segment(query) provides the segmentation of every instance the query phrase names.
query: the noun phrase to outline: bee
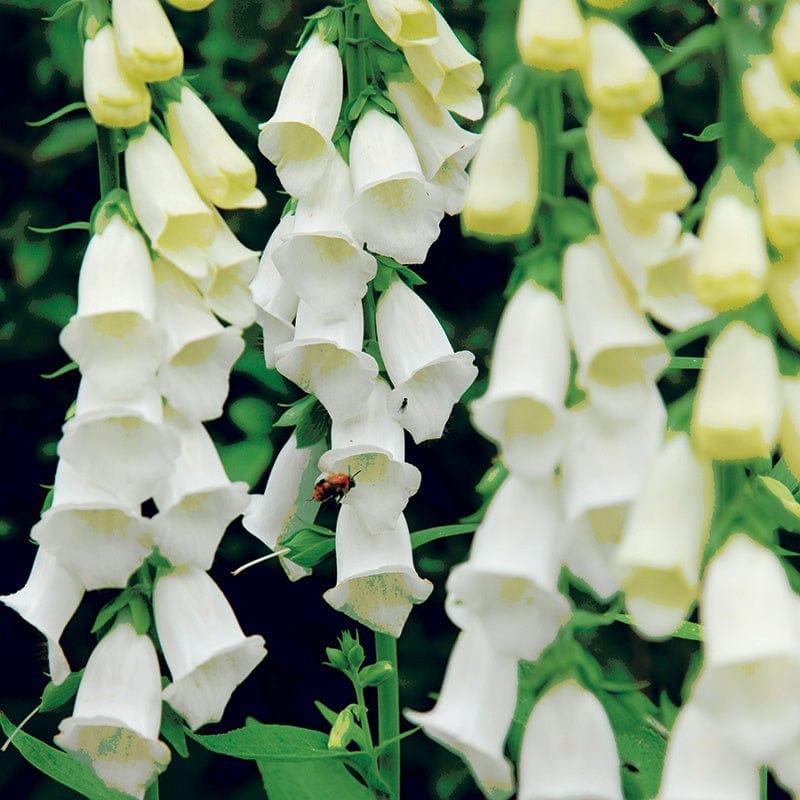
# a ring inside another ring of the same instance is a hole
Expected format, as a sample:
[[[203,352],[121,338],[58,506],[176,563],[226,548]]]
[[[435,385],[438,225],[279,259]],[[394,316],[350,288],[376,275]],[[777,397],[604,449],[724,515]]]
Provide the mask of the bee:
[[[354,478],[358,473],[353,475],[337,472],[322,478],[315,484],[313,491],[313,500],[322,503],[333,500],[338,504],[342,501],[345,495],[356,485]]]

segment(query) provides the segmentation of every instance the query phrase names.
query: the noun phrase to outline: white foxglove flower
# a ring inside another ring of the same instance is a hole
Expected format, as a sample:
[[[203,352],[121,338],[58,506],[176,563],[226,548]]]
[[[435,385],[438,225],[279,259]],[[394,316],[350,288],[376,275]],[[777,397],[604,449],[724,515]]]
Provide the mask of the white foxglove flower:
[[[173,682],[163,690],[163,697],[187,722],[193,730],[207,723],[219,721],[234,690],[252,671],[266,655],[263,636],[257,635],[245,636],[227,599],[211,578],[201,569],[188,567],[178,569],[161,577],[156,583],[153,600],[156,629]]]
[[[368,0],[369,9],[375,22],[392,41],[401,46],[434,42],[438,36],[433,8],[428,0]]]
[[[734,321],[727,325],[708,349],[703,369],[700,375],[693,410],[691,426],[692,437],[699,450],[712,459],[733,460],[769,456],[776,443],[783,410],[778,364],[772,341],[740,321]]]
[[[797,797],[800,792],[800,758],[800,740],[796,741],[770,759],[770,766],[772,774],[777,780],[789,793],[793,797]]]
[[[635,211],[641,214],[653,214],[680,210],[688,203],[694,192],[680,165],[667,151],[641,116],[623,117],[610,117],[595,111],[588,118],[586,128],[587,140],[592,161],[599,178],[614,191]]]
[[[92,769],[105,784],[142,800],[146,789],[169,764],[171,756],[169,748],[158,739],[161,716],[161,677],[157,654],[151,640],[146,636],[137,634],[130,624],[122,623],[106,634],[90,655],[78,689],[72,716],[61,721],[55,741],[58,746],[71,753]]]
[[[642,114],[661,100],[661,86],[659,77],[635,41],[622,29],[609,20],[602,18],[590,18],[587,23],[588,41],[588,59],[581,67],[581,75],[585,92],[590,102],[595,109],[608,114],[633,115]]]
[[[175,565],[195,566],[205,570],[210,568],[220,541],[229,523],[244,511],[248,503],[248,485],[243,481],[231,482],[227,476],[213,441],[201,423],[188,421],[173,412],[166,419],[180,439],[180,451],[172,471],[154,492],[154,500],[160,512],[152,518],[153,537],[161,553]]]
[[[419,488],[421,476],[417,468],[405,462],[405,435],[402,426],[390,414],[388,404],[390,389],[384,381],[377,379],[365,406],[358,415],[344,419],[334,417],[331,430],[331,448],[319,460],[319,469],[326,473],[345,473],[356,479],[353,487],[340,503],[352,507],[366,527],[376,535],[394,530],[399,515],[405,508],[409,499]]]
[[[274,551],[280,550],[283,541],[299,530],[313,524],[320,506],[313,498],[313,490],[318,474],[317,462],[324,449],[324,440],[319,441],[308,448],[298,448],[296,436],[293,432],[278,454],[271,468],[264,493],[251,497],[249,506],[242,520],[244,528]],[[280,562],[291,581],[311,574],[310,570],[281,555]]]
[[[260,253],[244,246],[233,233],[219,214],[214,211],[215,225],[215,235],[207,250],[211,269],[199,282],[207,307],[222,319],[242,328],[249,326],[255,320],[255,307],[249,285],[257,271]]]
[[[777,62],[781,72],[788,81],[793,82],[800,79],[800,3],[795,0],[790,0],[785,4],[772,33],[773,55]]]
[[[355,200],[344,216],[356,236],[375,252],[395,259],[402,264],[420,264],[424,262],[430,247],[439,235],[439,225],[444,213],[444,200],[442,190],[425,179],[413,144],[399,123],[387,115],[371,108],[358,122],[353,133],[350,149],[350,170]]]
[[[347,318],[340,320],[324,321],[307,304],[299,302],[294,339],[275,348],[276,367],[278,371],[305,391],[315,395],[333,418],[350,416],[359,413],[370,393],[378,371],[377,362],[361,350],[363,335],[363,312],[359,306],[354,306]]]
[[[768,262],[766,242],[759,212],[752,193],[738,178],[732,168],[726,167],[722,172],[721,178],[710,194],[698,235],[698,244],[690,263],[691,269],[690,278],[693,289],[701,302],[718,311],[730,310],[748,304],[764,293]]]
[[[694,687],[693,700],[750,757],[764,763],[800,737],[800,600],[790,587],[786,574],[777,555],[743,534],[734,534],[711,560],[705,572],[700,607],[700,619],[704,633],[704,667]]]
[[[750,67],[742,74],[742,96],[745,112],[752,123],[768,138],[776,142],[792,142],[800,137],[800,100],[780,73],[775,58],[770,55],[750,56]]]
[[[745,756],[727,737],[723,726],[691,700],[681,710],[673,725],[667,748],[658,800],[757,800],[760,795],[759,765],[753,758]]]
[[[141,515],[138,504],[129,503],[86,480],[64,459],[57,466],[52,506],[42,514],[42,519],[32,528],[31,537],[53,556],[89,590],[104,588],[124,588],[130,576],[141,564],[150,552],[152,544],[148,525]]]
[[[389,401],[390,409],[417,443],[440,437],[454,405],[477,376],[473,353],[466,351],[455,353],[439,321],[425,302],[401,281],[395,281],[382,295],[377,305],[376,326],[381,355],[394,388]]]
[[[275,367],[275,348],[292,340],[294,336],[294,327],[293,322],[296,316],[299,298],[289,284],[284,281],[273,261],[273,255],[275,250],[293,228],[293,216],[286,216],[281,219],[272,234],[262,254],[256,274],[250,284],[251,293],[256,307],[256,321],[261,326],[263,335],[263,348],[266,366],[271,369]]]
[[[782,326],[795,341],[800,341],[800,250],[790,254],[782,260],[771,264],[768,273],[767,291],[771,305]]]
[[[523,63],[542,69],[562,71],[581,67],[587,57],[588,44],[584,20],[574,0],[521,0],[516,30],[516,41]]]
[[[206,201],[220,208],[260,208],[266,205],[266,198],[256,187],[256,173],[254,164],[236,144],[211,110],[194,91],[186,86],[181,88],[179,101],[168,103],[165,113],[165,119],[172,147],[201,195]]]
[[[356,240],[349,224],[345,221],[344,212],[353,203],[353,192],[348,168],[341,156],[336,152],[322,178],[310,192],[298,201],[292,227],[275,247],[271,255],[279,274],[297,296],[324,318],[341,319],[347,316],[366,294],[367,284],[376,275],[377,263],[374,257],[363,249],[363,242]]]
[[[560,570],[559,545],[561,519],[557,492],[551,480],[534,482],[518,477],[512,471],[495,495],[473,539],[469,560],[453,568],[448,578],[446,609],[452,621],[463,629],[481,626],[494,651],[533,662],[553,640],[560,627],[570,616],[570,604],[556,589]]]
[[[112,25],[104,25],[93,38],[85,40],[83,54],[83,85],[84,97],[89,111],[96,124],[114,128],[133,127],[149,120],[151,111],[151,96],[144,82],[130,75],[122,64],[116,47],[114,31]]]
[[[82,262],[78,286],[78,309],[60,335],[60,343],[69,356],[79,364],[82,375],[99,384],[112,396],[130,394],[142,383],[152,379],[161,359],[160,335],[155,323],[155,285],[149,252],[142,236],[126,224],[119,215],[114,215],[102,231],[92,236]]]
[[[714,503],[714,480],[710,462],[692,452],[688,434],[678,433],[665,443],[651,465],[642,488],[627,515],[623,535],[615,556],[628,611],[636,629],[649,638],[664,638],[672,634],[682,622],[696,598],[702,553],[707,540]]]
[[[388,85],[388,94],[397,109],[400,120],[416,150],[425,178],[440,187],[443,191],[445,212],[452,215],[460,213],[464,206],[468,180],[465,169],[477,150],[480,136],[461,128],[447,111],[433,100],[428,92],[417,82],[400,82],[390,81]]]
[[[483,113],[483,105],[478,89],[483,81],[483,71],[479,60],[465,49],[438,10],[434,9],[437,40],[430,43],[407,43],[404,49],[404,55],[415,78],[430,94],[433,100],[445,108],[471,120],[479,119]]]
[[[599,240],[591,238],[568,248],[564,255],[563,278],[564,305],[578,364],[576,383],[589,393],[591,401],[612,416],[625,417],[640,406],[651,385],[668,363],[669,355],[661,337],[650,325],[642,313],[632,306],[616,277],[610,261]]]
[[[112,0],[112,15],[115,27],[119,55],[127,70],[141,80],[149,82],[164,81],[179,75],[183,69],[183,51],[167,16],[158,0]]]
[[[783,395],[784,409],[779,435],[781,453],[787,464],[796,477],[800,472],[800,375],[792,378],[782,378],[781,382]]]
[[[562,307],[555,295],[539,287],[532,281],[526,281],[515,293],[500,318],[492,356],[488,388],[485,395],[471,404],[472,424],[486,436],[497,442],[504,462],[512,470],[530,479],[549,478],[560,458],[566,437],[564,407],[564,399],[569,378],[570,350]]]
[[[595,696],[575,682],[570,680],[549,689],[535,704],[526,724],[519,755],[519,800],[550,800],[557,797],[561,800],[624,800],[620,776],[620,762],[613,731],[603,706]]]
[[[627,509],[627,504],[596,509],[572,522],[567,522],[564,527],[562,561],[573,575],[583,581],[597,597],[607,600],[621,590],[618,577],[615,573],[613,559],[624,522],[624,515]]]
[[[800,155],[793,144],[784,143],[776,145],[755,173],[754,178],[759,200],[758,207],[761,214],[766,234],[770,241],[782,252],[793,252],[800,246],[800,203],[795,190],[800,180]]]
[[[158,376],[159,389],[171,406],[189,419],[206,420],[220,417],[228,393],[230,369],[244,349],[241,331],[235,327],[224,327],[206,307],[202,296],[196,286],[180,271],[163,259],[158,258],[153,266],[156,278],[157,318],[165,335],[165,358],[159,369]]]
[[[60,643],[60,638],[67,624],[74,614],[81,602],[84,592],[83,584],[62,566],[54,556],[39,546],[28,578],[24,586],[15,593],[0,596],[0,601],[18,613],[21,617],[44,635],[47,643],[49,676],[55,685],[63,683],[71,670]]]
[[[109,399],[101,388],[84,379],[79,386],[75,415],[63,425],[63,436],[58,446],[58,456],[68,462],[83,478],[114,495],[123,506],[134,506],[149,498],[162,479],[169,473],[179,450],[177,436],[163,426],[163,412],[161,396],[153,384],[143,385],[138,393],[123,401]]]
[[[510,237],[522,235],[531,227],[538,200],[539,186],[539,152],[537,131],[534,123],[523,118],[516,107],[506,102],[487,121],[484,127],[481,144],[470,169],[469,182],[462,219],[466,231],[490,237]]]
[[[406,718],[414,725],[419,725],[430,736],[464,759],[485,797],[489,800],[505,800],[513,794],[514,784],[511,766],[503,754],[504,744],[516,705],[517,693],[517,658],[500,654],[491,646],[484,629],[473,625],[460,633],[451,653],[435,708],[427,712],[404,711]]]
[[[339,118],[343,93],[343,70],[337,46],[323,41],[316,31],[307,41],[294,60],[283,84],[275,113],[269,120],[259,126],[260,132],[258,143],[259,149],[276,167],[277,174],[285,189],[294,197],[301,197],[311,191],[323,174],[335,151],[331,139]]]
[[[336,549],[337,581],[335,586],[324,593],[323,598],[334,608],[372,629],[399,638],[413,605],[425,601],[434,587],[429,580],[420,578],[414,567],[409,529],[403,514],[399,516],[394,527],[376,535],[367,528],[351,506],[342,505],[339,511],[336,528]]]
[[[212,241],[215,231],[215,223],[212,211],[200,197],[170,145],[153,126],[148,126],[144,134],[130,141],[125,152],[125,169],[130,197],[137,219],[150,239],[153,248],[193,278],[200,279],[208,273],[209,265],[205,249]]]

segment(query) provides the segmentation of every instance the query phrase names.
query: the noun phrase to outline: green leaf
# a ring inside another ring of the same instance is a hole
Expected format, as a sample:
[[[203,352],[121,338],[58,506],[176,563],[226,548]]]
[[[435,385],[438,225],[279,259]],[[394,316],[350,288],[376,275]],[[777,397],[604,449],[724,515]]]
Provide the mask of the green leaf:
[[[288,548],[289,552],[285,557],[306,568],[312,568],[334,554],[335,546],[335,540],[333,536],[320,535],[310,528],[305,527],[289,535],[286,539],[279,542],[280,548]]]
[[[314,701],[316,707],[319,711],[328,724],[333,725],[337,718],[337,713],[328,707],[320,701]]]
[[[29,230],[36,233],[45,235],[68,230],[77,230],[90,231],[91,227],[90,223],[85,221],[78,221],[80,222],[67,223],[53,227],[47,227],[29,226]]]
[[[227,474],[231,481],[245,481],[252,489],[260,479],[272,458],[273,446],[267,437],[255,439],[249,439],[229,444],[219,444],[217,448]]]
[[[41,374],[40,377],[47,380],[54,379],[73,371],[79,368],[77,362],[71,362],[51,373],[45,374]]]
[[[265,436],[270,432],[274,413],[272,407],[261,398],[250,396],[238,398],[228,406],[228,414],[232,422],[245,434],[250,437]]]
[[[163,704],[160,732],[163,737],[172,748],[183,758],[187,758],[189,754],[186,739],[186,734],[185,727],[182,720],[174,710],[170,706]]]
[[[90,632],[97,633],[113,620],[117,613],[126,607],[131,602],[136,592],[130,588],[126,588],[104,606],[98,613]]]
[[[314,404],[318,402],[316,398],[312,395],[307,395],[289,406],[273,424],[273,427],[293,427],[298,425],[305,416],[309,414]]]
[[[40,711],[45,712],[52,711],[62,707],[71,701],[75,695],[83,675],[83,670],[70,673],[64,681],[60,684],[56,685],[51,682],[47,684],[42,694],[42,699],[40,707]]]
[[[87,107],[85,102],[73,102],[63,107],[44,118],[36,121],[27,121],[25,124],[30,127],[41,127],[53,122],[70,113],[77,110],[85,110]]]
[[[83,0],[68,0],[60,6],[57,9],[51,16],[42,18],[43,21],[48,22],[52,22],[56,21],[71,11],[72,9],[80,7],[83,5]]]
[[[45,775],[92,800],[130,800],[130,796],[105,785],[89,767],[81,763],[73,756],[44,743],[21,730],[15,732],[15,725],[0,711],[0,726],[7,737],[14,734],[11,743],[25,760]]]
[[[722,32],[719,25],[706,25],[689,33],[678,45],[670,46],[656,33],[661,46],[669,52],[654,65],[656,72],[661,76],[680,67],[695,55],[702,52],[713,51],[720,47],[722,43]]]
[[[724,126],[722,122],[716,122],[708,125],[700,132],[702,133],[696,135],[688,133],[682,134],[686,137],[698,142],[711,142],[716,141],[722,138],[724,134]]]
[[[473,533],[477,527],[477,523],[469,523],[465,524],[457,524],[442,526],[438,526],[414,532],[411,535],[412,548],[416,548],[422,546],[438,539],[470,533]]]
[[[37,161],[49,161],[65,155],[80,152],[84,150],[96,141],[96,126],[91,118],[79,118],[56,124],[34,149],[32,155]]]
[[[297,425],[295,431],[298,448],[306,448],[310,447],[322,439],[326,436],[330,427],[330,418],[324,407],[317,401],[311,407],[309,411]]]
[[[129,605],[131,616],[131,621],[134,628],[139,635],[146,635],[151,626],[151,617],[148,605],[142,596],[137,592],[133,597]]]
[[[673,638],[682,639],[699,642],[703,641],[702,626],[697,623],[693,623],[685,620],[672,635]],[[615,620],[631,626],[634,625],[631,617],[625,614],[616,614]]]

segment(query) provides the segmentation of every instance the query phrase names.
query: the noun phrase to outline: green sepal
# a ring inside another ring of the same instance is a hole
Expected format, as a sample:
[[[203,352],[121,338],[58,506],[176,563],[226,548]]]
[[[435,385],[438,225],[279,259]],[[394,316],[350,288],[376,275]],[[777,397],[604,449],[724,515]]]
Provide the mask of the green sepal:
[[[110,5],[107,0],[81,0],[81,7],[80,28],[83,33],[85,39],[93,39],[101,29],[110,23]]]
[[[77,692],[84,670],[82,669],[75,672],[71,672],[61,684],[55,685],[52,681],[47,684],[44,689],[41,697],[40,712],[47,712],[56,710],[64,706],[71,701]]]
[[[287,558],[305,568],[312,568],[333,555],[335,548],[334,538],[335,534],[331,531],[328,535],[322,535],[307,526],[291,534],[279,543],[281,549],[287,548],[290,552],[285,554]]]
[[[47,491],[40,510],[40,515],[49,509],[52,505],[53,500],[54,496],[54,485],[50,486],[42,485],[42,488],[46,489]]]
[[[752,485],[755,491],[756,513],[761,513],[776,527],[796,534],[800,532],[800,505],[785,484],[768,475],[756,476],[752,481]]]
[[[381,293],[386,291],[394,280],[403,279],[406,284],[411,287],[422,285],[426,283],[424,279],[408,267],[399,263],[393,258],[376,254],[373,254],[376,259],[378,266],[377,272],[372,284],[376,291]]]
[[[40,374],[40,378],[47,380],[55,379],[78,369],[80,368],[77,363],[73,361],[51,373],[44,374]]]
[[[361,685],[367,687],[377,687],[393,675],[394,668],[390,661],[378,661],[373,664],[367,666],[361,669],[358,674],[358,678]]]
[[[55,22],[67,14],[73,9],[83,6],[83,0],[65,0],[67,1],[61,4],[52,15],[42,18],[42,21],[47,22]]]
[[[151,623],[151,614],[147,603],[142,595],[138,592],[132,597],[128,607],[130,613],[132,626],[138,635],[146,635],[150,629]]]
[[[308,395],[290,404],[286,409],[273,424],[273,427],[295,427],[300,424],[304,417],[310,414],[312,408],[318,401],[314,395]]]
[[[319,700],[314,701],[315,706],[329,725],[333,725],[337,717],[337,713],[331,709]]]
[[[438,526],[417,531],[411,534],[411,538],[412,550],[436,540],[449,537],[473,533],[477,527],[477,523],[473,522],[466,523]]]
[[[561,260],[556,251],[546,246],[538,246],[515,258],[515,265],[504,293],[506,300],[510,299],[520,286],[527,280],[533,280],[544,289],[551,291],[560,299],[561,295]]]
[[[101,608],[96,617],[95,621],[90,630],[91,633],[97,634],[105,627],[125,608],[133,601],[134,597],[138,590],[132,587],[129,587],[124,589],[114,598]]]
[[[30,127],[41,127],[47,125],[76,110],[86,110],[87,106],[85,102],[80,101],[71,103],[66,105],[42,119],[35,121],[26,121],[25,124]],[[77,0],[78,4],[83,0]]]
[[[124,222],[135,229],[139,226],[127,191],[118,187],[113,189],[100,199],[94,207],[90,218],[91,230],[97,234],[102,233],[113,217],[119,215]]]
[[[185,86],[191,88],[187,80],[181,76],[177,76],[164,81],[156,82],[149,84],[154,106],[160,110],[165,111],[170,103],[180,102],[182,90]]]

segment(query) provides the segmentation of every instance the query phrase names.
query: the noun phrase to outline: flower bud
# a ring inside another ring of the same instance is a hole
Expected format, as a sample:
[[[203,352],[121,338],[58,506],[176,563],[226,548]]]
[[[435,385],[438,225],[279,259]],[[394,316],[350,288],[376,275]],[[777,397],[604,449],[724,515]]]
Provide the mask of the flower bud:
[[[742,75],[742,94],[745,111],[751,122],[768,138],[776,142],[790,142],[800,138],[800,101],[778,71],[774,58],[768,55],[751,56],[751,65]]]
[[[434,9],[428,0],[368,0],[369,9],[376,23],[391,40],[402,47],[410,45],[431,44],[437,40],[436,22]]]
[[[580,68],[586,59],[588,45],[585,24],[575,0],[521,0],[516,31],[516,41],[523,62],[529,66],[556,71]]]
[[[116,31],[119,54],[126,68],[139,79],[150,82],[167,80],[180,74],[183,69],[183,51],[170,22],[158,0],[112,0],[112,15]]]
[[[388,661],[379,661],[364,668],[358,673],[359,682],[364,686],[377,687],[393,675],[394,669],[393,665]]]
[[[759,208],[767,236],[774,246],[783,252],[795,251],[800,247],[800,197],[797,192],[797,187],[800,183],[800,155],[793,144],[784,143],[776,145],[755,173],[754,177],[759,199]]]
[[[768,272],[767,291],[773,309],[785,331],[796,341],[800,343],[800,251],[796,251],[781,261],[770,265]]]
[[[794,82],[800,79],[800,2],[796,0],[789,0],[784,6],[780,16],[772,32],[773,54],[783,75],[787,81]]]

